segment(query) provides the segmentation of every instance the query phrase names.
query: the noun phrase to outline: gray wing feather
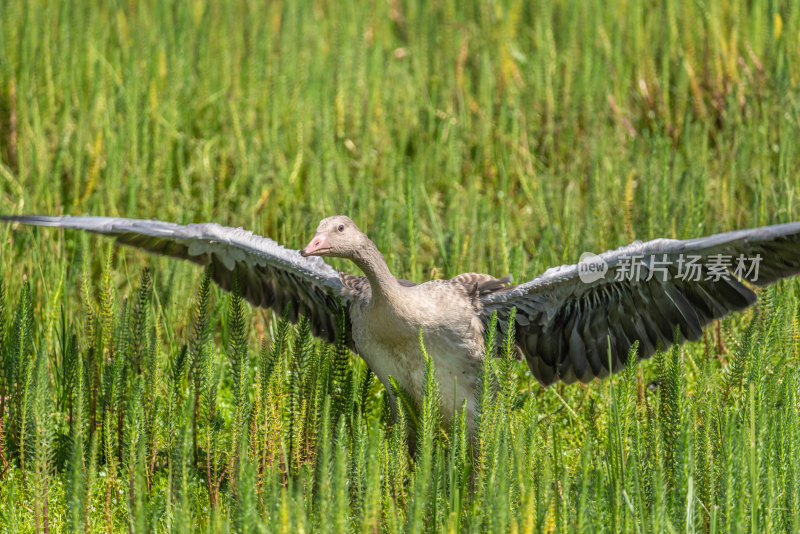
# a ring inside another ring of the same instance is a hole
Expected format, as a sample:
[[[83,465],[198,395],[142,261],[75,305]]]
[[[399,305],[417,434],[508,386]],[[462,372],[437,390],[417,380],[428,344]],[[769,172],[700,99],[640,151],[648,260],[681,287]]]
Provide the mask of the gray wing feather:
[[[660,347],[665,349],[675,341],[675,329],[679,326],[680,341],[700,339],[704,325],[733,311],[744,309],[756,301],[755,293],[734,276],[740,255],[748,261],[759,257],[757,277],[753,271],[745,280],[752,285],[765,286],[782,278],[800,273],[800,223],[786,224],[724,233],[690,240],[659,239],[643,243],[639,242],[598,255],[609,268],[604,275],[590,282],[584,282],[579,275],[579,265],[565,265],[549,269],[529,282],[490,293],[480,298],[482,319],[487,326],[492,314],[497,311],[501,333],[505,334],[510,310],[516,306],[516,342],[535,377],[546,386],[559,380],[569,383],[579,380],[586,383],[596,377],[604,377],[622,368],[628,351],[634,341],[639,340],[639,357],[648,358]],[[702,266],[714,261],[731,263],[719,278],[705,269],[698,280],[687,274],[680,258],[696,258],[695,263]],[[630,265],[632,257],[641,267],[637,278],[619,277],[619,269]]]
[[[144,249],[150,252],[188,260],[200,265],[212,265],[212,279],[224,289],[232,290],[234,281],[234,271],[238,269],[242,296],[254,305],[271,308],[280,314],[287,308],[291,319],[295,322],[300,312],[309,316],[313,333],[328,341],[333,341],[337,333],[337,315],[357,294],[346,291],[339,277],[339,273],[318,257],[302,257],[298,251],[285,248],[269,238],[262,237],[240,228],[225,227],[214,223],[203,223],[183,225],[159,221],[101,217],[2,216],[0,220],[13,221],[30,225],[69,228],[114,236],[120,243]]]

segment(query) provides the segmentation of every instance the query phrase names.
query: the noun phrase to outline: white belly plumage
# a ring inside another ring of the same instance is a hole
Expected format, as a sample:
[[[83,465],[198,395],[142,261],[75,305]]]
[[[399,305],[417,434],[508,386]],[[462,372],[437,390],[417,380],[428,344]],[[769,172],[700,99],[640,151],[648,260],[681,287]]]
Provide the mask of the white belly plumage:
[[[353,341],[358,352],[392,395],[390,376],[420,405],[425,383],[425,365],[419,341],[419,332],[421,327],[427,353],[433,359],[441,395],[441,412],[446,422],[452,420],[454,405],[458,412],[466,399],[467,420],[471,426],[475,413],[475,402],[478,392],[483,349],[482,325],[474,314],[465,314],[463,310],[470,309],[465,295],[425,285],[416,286],[428,296],[410,302],[434,305],[435,311],[416,305],[398,309],[381,300],[361,304],[352,308]]]

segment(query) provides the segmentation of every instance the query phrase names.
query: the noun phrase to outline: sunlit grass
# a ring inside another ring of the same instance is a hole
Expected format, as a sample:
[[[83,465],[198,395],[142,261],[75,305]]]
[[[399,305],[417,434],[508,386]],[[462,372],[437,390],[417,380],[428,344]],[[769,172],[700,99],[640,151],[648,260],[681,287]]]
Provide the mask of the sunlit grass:
[[[80,4],[11,0],[0,15],[0,213],[117,215],[187,222],[210,220],[249,228],[299,249],[324,215],[347,212],[377,242],[395,275],[419,281],[474,270],[526,280],[550,266],[639,239],[691,236],[798,219],[800,13],[791,2],[577,1],[429,2],[99,2]],[[798,531],[800,474],[793,464],[798,455],[797,282],[762,291],[760,308],[722,321],[700,342],[656,358],[603,383],[541,389],[521,364],[493,363],[498,378],[515,386],[485,400],[485,429],[472,447],[460,429],[426,427],[415,458],[408,457],[403,422],[391,424],[381,387],[362,363],[339,348],[311,343],[303,326],[289,327],[202,284],[198,268],[124,249],[109,255],[102,240],[73,233],[0,227],[2,377],[0,381],[0,526],[10,532],[51,529],[55,531],[237,530],[480,531]]]

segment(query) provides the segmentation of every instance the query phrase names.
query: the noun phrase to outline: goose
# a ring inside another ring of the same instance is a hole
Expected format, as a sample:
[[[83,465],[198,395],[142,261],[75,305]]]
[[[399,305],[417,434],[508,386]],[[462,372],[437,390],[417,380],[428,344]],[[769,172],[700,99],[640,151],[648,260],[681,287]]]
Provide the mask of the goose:
[[[123,218],[15,215],[0,217],[7,222],[73,229],[114,236],[119,243],[212,267],[211,278],[225,290],[231,290],[238,275],[242,298],[257,306],[287,313],[292,322],[305,313],[314,335],[330,343],[343,334],[350,349],[362,358],[388,390],[394,413],[392,378],[418,403],[423,395],[426,368],[419,336],[433,361],[440,384],[441,408],[445,421],[452,420],[454,406],[466,406],[470,428],[475,417],[485,343],[490,326],[502,340],[513,322],[516,351],[542,386],[603,378],[624,368],[630,348],[638,340],[638,359],[645,359],[677,342],[700,339],[704,325],[729,313],[747,308],[758,300],[753,289],[800,272],[800,222],[727,232],[689,240],[654,239],[583,258],[579,263],[551,268],[528,282],[512,286],[510,277],[498,278],[487,274],[469,273],[419,284],[394,278],[377,246],[345,215],[323,218],[309,244],[300,251],[285,248],[272,240],[243,229],[205,223],[182,225],[167,222]],[[323,257],[346,258],[358,267],[364,276],[339,272],[324,262]],[[349,319],[343,332],[336,324],[342,312]]]

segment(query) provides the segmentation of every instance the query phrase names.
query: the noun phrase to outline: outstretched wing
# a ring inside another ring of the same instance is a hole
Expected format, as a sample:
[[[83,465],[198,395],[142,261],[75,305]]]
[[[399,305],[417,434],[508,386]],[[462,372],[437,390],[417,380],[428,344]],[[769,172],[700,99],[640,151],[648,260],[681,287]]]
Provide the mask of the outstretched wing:
[[[756,302],[756,294],[738,279],[757,286],[763,286],[800,272],[800,222],[725,233],[685,241],[666,239],[635,243],[579,263],[552,268],[527,283],[488,294],[481,298],[483,322],[488,325],[491,315],[497,311],[500,331],[505,333],[510,312],[516,307],[516,342],[535,377],[545,386],[560,380],[569,383],[603,377],[622,368],[631,345],[638,339],[640,358],[650,357],[658,347],[666,348],[675,341],[675,329],[679,327],[680,341],[700,339],[704,325],[733,311],[742,309]]]
[[[213,223],[205,223],[182,225],[159,221],[100,217],[1,216],[0,220],[13,221],[30,225],[70,228],[114,236],[121,243],[141,248],[150,252],[188,260],[201,265],[212,265],[212,279],[224,289],[232,290],[234,281],[234,271],[238,270],[242,296],[256,306],[271,308],[280,314],[288,307],[290,317],[294,322],[301,311],[309,317],[313,333],[323,339],[334,342],[337,332],[337,314],[356,296],[351,292],[346,292],[338,273],[318,257],[302,257],[298,251],[282,247],[272,240],[242,229],[226,227]]]

